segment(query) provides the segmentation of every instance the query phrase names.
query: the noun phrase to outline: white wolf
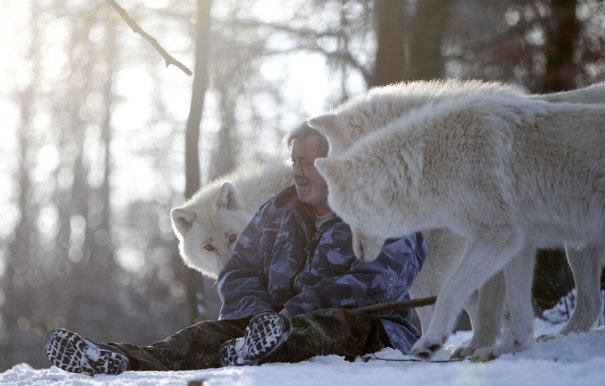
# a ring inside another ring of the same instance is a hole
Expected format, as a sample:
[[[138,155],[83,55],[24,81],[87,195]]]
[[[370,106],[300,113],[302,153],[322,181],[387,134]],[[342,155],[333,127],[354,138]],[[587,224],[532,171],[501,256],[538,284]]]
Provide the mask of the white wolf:
[[[456,96],[477,94],[488,95],[506,95],[539,99],[557,102],[605,103],[605,83],[572,91],[532,96],[525,95],[521,90],[505,84],[473,80],[463,81],[455,79],[441,81],[420,81],[396,84],[390,86],[373,89],[365,95],[356,97],[337,109],[335,113],[310,120],[312,124],[330,139],[330,154],[335,157],[348,149],[354,142],[388,122],[398,118],[413,110],[423,106],[428,102]],[[436,294],[462,254],[465,240],[445,229],[433,229],[424,232],[429,248],[429,257],[414,282],[410,292],[413,298],[429,296]],[[473,298],[465,307],[470,317],[473,330],[473,338],[467,347],[460,347],[455,355],[465,356],[473,354],[477,349],[492,346],[500,330],[500,317],[504,292],[502,274],[497,274],[482,289],[480,296],[474,293]],[[579,289],[581,299],[573,316],[560,333],[565,333],[589,330],[599,316],[599,303],[595,303],[593,294],[587,294],[585,289]],[[581,276],[593,275],[592,271],[585,274],[582,269],[592,269],[584,263],[583,255],[590,252],[591,248],[579,249],[575,248],[568,251],[570,262],[576,273]],[[417,310],[423,331],[425,332],[433,311],[433,307],[424,307]],[[535,248],[528,247],[525,253],[530,255],[535,253]],[[488,352],[481,355],[481,350],[475,356],[494,355]],[[592,284],[585,280],[581,283],[587,283],[592,289]]]
[[[234,242],[262,204],[285,188],[293,184],[290,165],[280,162],[272,165],[263,165],[256,163],[242,167],[230,174],[219,178],[202,188],[184,204],[171,210],[173,230],[178,238],[180,254],[186,265],[199,271],[206,276],[216,279],[230,256]]]
[[[355,253],[366,259],[374,258],[385,239],[414,231],[447,227],[468,241],[458,265],[439,292],[436,308],[427,331],[414,347],[412,353],[421,357],[430,357],[444,342],[467,298],[492,275],[504,268],[507,286],[507,302],[511,317],[511,338],[501,344],[502,351],[518,351],[526,346],[532,334],[533,315],[530,301],[534,258],[527,248],[560,246],[562,240],[574,243],[589,242],[594,253],[583,258],[584,263],[597,268],[591,271],[596,277],[605,257],[603,239],[605,229],[605,107],[597,105],[563,103],[557,104],[508,95],[478,94],[452,97],[427,103],[357,142],[349,150],[334,159],[320,159],[315,163],[330,187],[329,205],[352,227]],[[597,295],[599,279],[575,276],[579,287],[585,280],[597,286],[588,292]],[[345,113],[340,125],[351,125]]]

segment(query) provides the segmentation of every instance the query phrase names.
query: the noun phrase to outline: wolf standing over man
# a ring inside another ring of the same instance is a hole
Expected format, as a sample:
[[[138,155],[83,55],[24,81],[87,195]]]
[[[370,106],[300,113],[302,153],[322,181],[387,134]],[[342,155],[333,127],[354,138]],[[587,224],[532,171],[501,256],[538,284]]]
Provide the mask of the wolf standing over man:
[[[315,159],[327,156],[329,145],[327,139],[305,123],[292,132],[287,141],[291,149],[294,184],[264,204],[238,238],[231,257],[218,278],[218,289],[223,303],[218,321],[203,321],[182,330],[164,340],[143,346],[121,343],[97,344],[63,328],[49,332],[45,346],[48,357],[54,365],[66,371],[90,374],[118,374],[126,370],[190,370],[232,365],[301,361],[317,355],[339,355],[349,359],[387,347],[394,347],[407,354],[420,335],[411,322],[409,310],[401,310],[373,316],[353,308],[374,304],[407,299],[409,289],[425,258],[427,249],[420,232],[386,241],[378,258],[370,263],[354,258],[351,229],[327,205],[327,186],[314,165]]]
[[[422,229],[447,228],[467,241],[463,256],[456,259],[456,267],[441,288],[429,326],[410,353],[422,358],[430,358],[446,341],[466,300],[495,273],[503,270],[506,284],[506,302],[510,317],[511,334],[485,353],[487,357],[524,350],[532,340],[534,315],[531,304],[531,291],[535,256],[526,250],[583,244],[578,250],[580,269],[574,274],[578,288],[585,289],[585,298],[596,303],[584,308],[592,313],[577,330],[589,330],[596,321],[600,312],[599,278],[605,259],[605,110],[600,104],[557,103],[500,95],[477,94],[445,99],[419,109],[416,113],[394,119],[373,133],[360,140],[345,153],[331,159],[317,159],[317,167],[329,185],[329,204],[352,228],[356,255],[369,261],[380,252],[383,239]],[[342,123],[351,124],[344,116],[336,116]],[[311,119],[310,125],[322,124]]]

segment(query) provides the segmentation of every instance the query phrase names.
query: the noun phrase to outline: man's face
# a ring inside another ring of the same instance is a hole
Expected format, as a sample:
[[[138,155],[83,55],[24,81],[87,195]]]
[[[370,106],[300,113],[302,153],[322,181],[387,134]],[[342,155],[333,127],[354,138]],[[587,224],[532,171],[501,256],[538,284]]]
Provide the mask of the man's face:
[[[297,195],[300,201],[318,207],[327,207],[327,201],[328,189],[326,183],[317,170],[314,165],[315,159],[327,156],[321,145],[321,139],[316,135],[309,135],[293,142],[291,155],[293,171],[292,173],[296,184]]]

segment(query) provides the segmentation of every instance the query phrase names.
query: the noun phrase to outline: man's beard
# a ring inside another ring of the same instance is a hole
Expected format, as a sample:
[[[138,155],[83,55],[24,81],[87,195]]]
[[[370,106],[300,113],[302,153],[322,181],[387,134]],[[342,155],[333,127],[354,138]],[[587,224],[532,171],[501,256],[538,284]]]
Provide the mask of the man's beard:
[[[327,189],[320,189],[322,187],[312,186],[308,183],[300,187],[296,184],[297,194],[300,201],[314,206],[327,205]],[[299,189],[304,187],[311,187],[311,188],[306,195],[302,193]]]

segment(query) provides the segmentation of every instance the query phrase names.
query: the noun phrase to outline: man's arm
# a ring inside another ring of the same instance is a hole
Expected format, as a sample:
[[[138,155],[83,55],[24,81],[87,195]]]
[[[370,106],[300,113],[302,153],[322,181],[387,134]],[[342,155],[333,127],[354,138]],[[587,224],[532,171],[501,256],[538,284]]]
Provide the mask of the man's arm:
[[[263,269],[263,259],[259,250],[259,246],[261,234],[262,212],[258,211],[239,236],[234,247],[232,254],[226,265],[219,275],[217,285],[222,304],[219,319],[238,319],[257,314],[261,312],[270,310],[268,295],[266,289],[266,279]]]
[[[321,236],[318,246],[307,270],[297,279],[301,292],[284,304],[286,315],[293,316],[319,308],[338,307],[359,307],[384,302],[399,300],[405,298],[414,278],[419,271],[426,253],[426,246],[419,233],[399,239],[388,241],[377,259],[371,262],[364,262],[355,258],[352,248],[352,238],[349,226],[341,222],[337,222]]]
[[[279,281],[289,283],[289,273],[298,271],[304,262],[304,256],[293,258],[297,250],[304,249],[308,237],[300,225],[300,220],[295,213],[289,210],[273,211],[271,207],[263,209],[256,215],[239,237],[231,257],[226,266],[219,276],[218,283],[219,294],[223,303],[221,311],[220,319],[238,319],[257,315],[262,312],[273,310],[272,304],[280,304],[280,298],[286,299],[292,296],[289,285],[285,285]],[[287,288],[287,293],[277,290]],[[271,282],[268,281],[268,274],[271,278]]]

